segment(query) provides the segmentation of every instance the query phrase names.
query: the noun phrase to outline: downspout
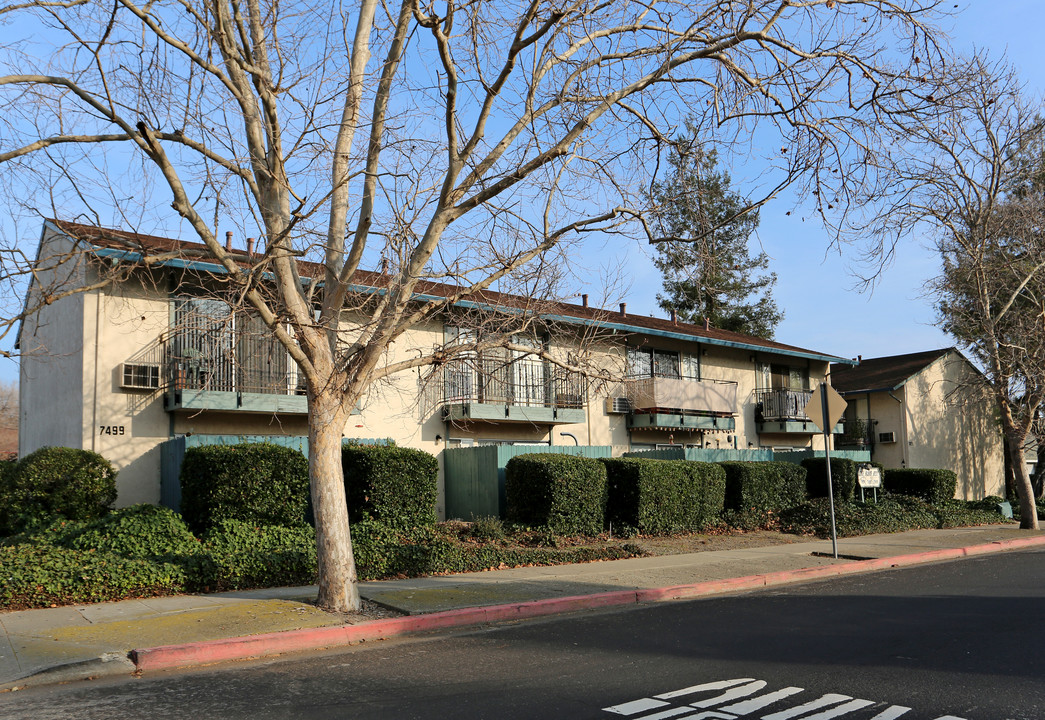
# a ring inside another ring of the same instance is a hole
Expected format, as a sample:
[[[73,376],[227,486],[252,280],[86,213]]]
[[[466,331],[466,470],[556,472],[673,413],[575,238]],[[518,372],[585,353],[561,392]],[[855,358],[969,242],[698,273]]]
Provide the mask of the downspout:
[[[901,415],[902,466],[905,468],[909,467],[907,432],[907,423],[906,410],[903,401],[898,398],[893,394],[893,390],[889,390],[888,395],[900,405]]]
[[[590,384],[585,376],[585,420],[587,439],[587,445],[592,446],[592,434],[591,417],[592,413],[591,400],[591,391]],[[585,300],[587,299],[585,295]]]
[[[97,419],[98,379],[99,354],[100,338],[100,306],[101,308],[100,296],[102,291],[98,291],[94,296],[96,305],[94,336],[94,363],[92,397],[92,416],[91,439],[91,450],[96,452],[96,439],[97,435],[93,430],[98,426]]]

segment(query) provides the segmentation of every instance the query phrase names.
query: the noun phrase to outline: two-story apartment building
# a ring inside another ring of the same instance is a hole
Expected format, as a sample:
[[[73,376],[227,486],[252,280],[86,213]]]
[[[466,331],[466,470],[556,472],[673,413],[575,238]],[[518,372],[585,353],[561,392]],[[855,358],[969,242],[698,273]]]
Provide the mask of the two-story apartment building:
[[[187,436],[306,437],[307,406],[294,363],[257,319],[222,299],[222,270],[204,258],[202,245],[49,220],[44,226],[37,272],[27,303],[40,308],[27,315],[19,334],[21,361],[19,450],[23,455],[48,444],[97,450],[119,468],[119,504],[160,500],[162,447],[172,439]],[[613,453],[669,446],[713,448],[823,448],[823,437],[802,410],[831,364],[851,362],[819,352],[668,318],[652,318],[589,306],[586,297],[579,304],[543,302],[510,347],[456,355],[438,367],[401,374],[374,386],[343,430],[344,438],[385,439],[440,455],[445,448],[487,444],[584,445],[611,446]],[[467,342],[479,331],[474,314],[463,307],[410,330],[387,350],[390,363],[425,350]],[[483,303],[513,308],[534,307],[523,298],[488,293]],[[444,298],[451,288],[427,283],[422,293]],[[137,250],[168,253],[145,267]],[[589,357],[587,372],[565,359],[579,354]],[[39,302],[43,292],[54,292],[52,302]],[[100,282],[116,268],[115,282]],[[378,286],[380,274],[364,274]],[[51,288],[80,289],[66,295]]]

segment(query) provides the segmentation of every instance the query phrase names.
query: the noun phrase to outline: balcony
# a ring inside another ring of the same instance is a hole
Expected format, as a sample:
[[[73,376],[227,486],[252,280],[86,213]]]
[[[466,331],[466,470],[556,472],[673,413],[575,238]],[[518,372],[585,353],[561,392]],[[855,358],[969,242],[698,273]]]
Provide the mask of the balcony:
[[[424,415],[439,407],[445,419],[455,421],[489,421],[517,423],[552,424],[580,423],[585,421],[585,384],[582,374],[565,371],[535,358],[523,358],[514,360],[465,358],[447,363],[426,381],[422,394]]]
[[[852,419],[845,419],[840,424],[841,432],[835,436],[835,446],[839,448],[859,449],[866,448],[872,448],[874,443],[874,425],[878,422],[874,420]]]
[[[165,409],[172,412],[185,411],[231,411],[268,414],[279,413],[304,415],[308,413],[307,400],[303,389],[298,387],[296,369],[276,372],[238,368],[219,362],[212,363],[201,358],[171,357],[166,366]]]
[[[632,410],[628,417],[628,427],[634,429],[688,430],[735,430],[735,420],[733,416],[737,411],[737,383],[710,379],[701,380],[654,376],[629,380],[624,387]]]
[[[756,409],[755,414],[757,432],[761,434],[789,434],[812,435],[822,432],[803,411],[812,398],[812,390],[773,389],[775,390],[755,390]]]
[[[307,399],[295,365],[286,352],[272,337],[259,332],[233,332],[225,328],[200,330],[200,328],[167,332],[124,364],[132,383],[147,381],[140,384],[124,384],[125,388],[163,391],[165,409],[171,412],[227,411],[270,414],[274,413],[302,415],[307,414]]]

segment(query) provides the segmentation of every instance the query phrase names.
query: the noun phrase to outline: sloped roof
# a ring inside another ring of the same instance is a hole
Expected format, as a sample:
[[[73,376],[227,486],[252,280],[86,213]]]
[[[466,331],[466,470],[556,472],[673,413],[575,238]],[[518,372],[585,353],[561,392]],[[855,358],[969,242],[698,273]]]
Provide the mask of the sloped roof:
[[[871,392],[895,390],[937,360],[951,352],[957,352],[953,347],[934,350],[876,358],[864,359],[855,367],[840,367],[832,370],[831,379],[832,386],[841,393]]]
[[[770,352],[842,364],[853,364],[851,360],[762,338],[705,326],[563,302],[541,302],[539,310],[541,316],[551,319],[597,326],[606,328],[750,350]],[[187,260],[195,259],[202,264],[199,269],[214,272],[224,272],[204,244],[163,237],[79,224],[66,221],[49,220],[53,226],[76,240],[88,243],[95,249],[106,249],[127,254],[126,259],[133,261],[135,256],[154,256],[168,254]],[[496,308],[529,308],[535,306],[532,298],[485,290],[467,296],[461,304],[473,303]],[[424,281],[415,286],[417,295],[438,298],[447,298],[459,292],[459,287],[447,284]],[[373,271],[359,270],[353,278],[354,283],[366,288],[380,288],[388,285],[390,277]],[[325,269],[320,264],[299,260],[299,272],[305,277],[320,277]],[[243,250],[231,253],[238,262],[246,267],[252,261]]]

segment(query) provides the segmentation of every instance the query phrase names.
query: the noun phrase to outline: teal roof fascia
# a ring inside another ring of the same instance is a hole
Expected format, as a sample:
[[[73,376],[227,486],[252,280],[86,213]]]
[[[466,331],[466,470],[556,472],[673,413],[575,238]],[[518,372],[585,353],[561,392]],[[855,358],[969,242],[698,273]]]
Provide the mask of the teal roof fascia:
[[[539,318],[550,321],[590,326],[604,329],[724,347],[753,352],[760,352],[841,364],[856,365],[855,361],[846,358],[799,350],[789,350],[689,334],[642,327],[623,323],[614,323],[556,314],[542,314]],[[173,258],[159,263],[165,266],[217,273],[228,272],[223,266],[215,263],[177,258]],[[94,251],[101,257],[130,261],[139,261],[143,258],[139,252],[95,247]],[[522,313],[522,309],[497,307],[490,304],[458,299],[456,306],[470,309],[506,311]],[[447,298],[425,294],[417,294],[414,299],[425,302],[443,302]],[[354,285],[350,288],[357,292],[369,292],[384,293],[384,289]]]
[[[748,351],[768,353],[841,364],[856,365],[855,361],[849,359],[800,350],[787,350],[780,348],[772,348],[759,345],[676,332],[654,329],[620,323],[612,323],[601,321],[592,321],[584,319],[558,315],[545,315],[541,318],[556,321],[579,324],[586,324],[601,328],[639,334],[718,346]]]

